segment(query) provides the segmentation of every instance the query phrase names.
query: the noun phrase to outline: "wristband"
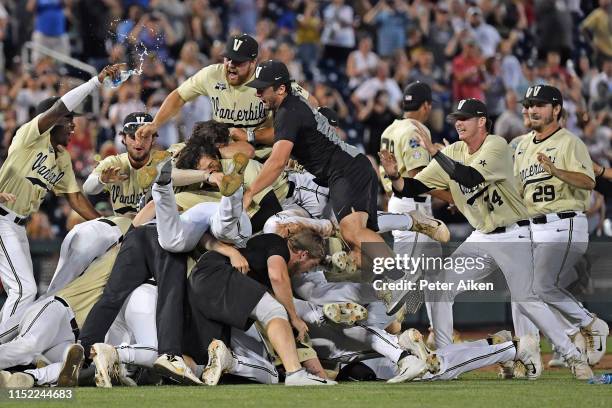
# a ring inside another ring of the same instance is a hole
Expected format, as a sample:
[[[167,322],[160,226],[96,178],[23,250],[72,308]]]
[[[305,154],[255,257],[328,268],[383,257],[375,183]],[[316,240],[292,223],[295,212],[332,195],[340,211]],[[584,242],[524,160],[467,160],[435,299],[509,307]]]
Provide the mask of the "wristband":
[[[388,174],[387,176],[391,181],[395,181],[399,179],[400,177],[400,175],[399,174],[394,176]]]
[[[247,138],[248,143],[253,144],[255,141],[255,131],[251,129],[246,130]]]
[[[604,175],[606,168],[602,166],[602,169],[600,174],[596,176],[598,177],[602,177]]]

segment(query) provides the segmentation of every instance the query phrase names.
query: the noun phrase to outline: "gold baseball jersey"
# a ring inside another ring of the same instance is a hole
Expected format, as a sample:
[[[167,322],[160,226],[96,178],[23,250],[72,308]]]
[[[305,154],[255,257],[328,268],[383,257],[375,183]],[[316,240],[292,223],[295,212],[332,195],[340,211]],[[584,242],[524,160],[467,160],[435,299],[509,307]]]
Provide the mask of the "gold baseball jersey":
[[[438,163],[434,160],[414,177],[430,188],[437,189],[445,189],[449,188],[456,206],[476,230],[486,233],[528,218],[525,206],[516,188],[516,182],[512,169],[512,157],[510,149],[504,138],[494,135],[488,135],[479,149],[472,154],[469,153],[467,144],[461,141],[452,144],[444,149],[443,153],[452,159],[464,165],[473,167],[482,175],[485,181],[474,187],[468,188],[451,179]]]
[[[138,212],[137,208],[140,198],[146,193],[147,189],[143,189],[138,183],[136,170],[132,167],[128,157],[128,153],[121,154],[107,157],[99,163],[92,173],[100,175],[102,171],[110,167],[119,167],[122,173],[128,175],[128,179],[122,182],[116,183],[110,183],[105,185],[104,190],[109,192],[111,204],[115,214],[121,215],[133,213],[134,214]]]
[[[231,86],[227,80],[224,64],[213,64],[202,69],[179,86],[177,90],[181,98],[188,102],[201,95],[209,96],[212,106],[212,119],[229,125],[233,127],[256,129],[273,127],[273,112],[267,110],[263,102],[256,95],[256,90],[243,84],[239,86]],[[295,93],[307,100],[309,94],[301,87],[293,82],[292,88]],[[245,83],[249,82],[256,77],[254,73]]]
[[[115,245],[100,257],[92,262],[85,272],[56,294],[67,302],[75,314],[75,318],[79,327],[82,327],[91,309],[100,298],[110,275],[119,250],[120,245]]]
[[[567,211],[584,211],[589,208],[590,190],[581,189],[572,186],[546,172],[537,159],[537,153],[544,153],[558,169],[585,174],[590,178],[595,180],[591,159],[586,146],[579,138],[564,128],[560,129],[542,141],[536,141],[534,132],[520,142],[515,153],[514,172],[518,179],[523,199],[531,216]]]
[[[54,149],[50,140],[51,129],[40,135],[38,125],[39,115],[19,128],[9,148],[7,158],[0,170],[0,191],[16,195],[16,201],[2,204],[20,216],[26,217],[37,211],[48,192],[52,191],[56,194],[72,193],[80,191],[73,171],[70,154],[64,150]]]
[[[381,150],[386,150],[394,154],[398,164],[398,170],[401,177],[408,177],[408,172],[417,168],[427,166],[431,159],[429,154],[426,149],[419,144],[416,134],[418,124],[412,119],[397,119],[388,127],[385,130],[381,136]],[[386,177],[383,166],[380,166],[380,171],[382,178],[385,191],[392,192],[391,180]],[[421,129],[425,130],[429,139],[431,140],[430,131],[424,126],[420,126]]]
[[[519,144],[524,138],[529,136],[531,134],[529,133],[517,136],[514,138],[508,143],[510,147],[511,148],[513,161],[515,160],[515,158],[516,150]]]
[[[184,211],[202,202],[220,202],[222,195],[217,191],[198,190],[196,191],[183,191],[176,194],[176,202]],[[286,172],[282,172],[275,182],[257,194],[253,198],[253,202],[246,212],[251,217],[260,209],[259,204],[266,194],[273,190],[279,202],[282,202],[287,196],[289,189]],[[256,161],[250,160],[245,170],[244,177],[244,185],[248,188],[256,179],[261,171],[263,165]],[[222,159],[221,162],[224,173],[230,173],[232,166],[232,159]]]

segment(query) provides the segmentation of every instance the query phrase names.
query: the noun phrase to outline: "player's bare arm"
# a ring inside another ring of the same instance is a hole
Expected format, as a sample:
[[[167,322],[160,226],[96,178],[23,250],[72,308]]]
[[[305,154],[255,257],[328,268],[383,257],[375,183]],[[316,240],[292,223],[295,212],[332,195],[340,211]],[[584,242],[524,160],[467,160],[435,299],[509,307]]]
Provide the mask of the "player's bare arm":
[[[186,102],[180,96],[177,89],[174,89],[164,100],[152,123],[140,127],[136,132],[136,137],[140,138],[151,137],[157,132],[160,127],[177,114]]]
[[[8,193],[0,192],[0,203],[4,203],[13,202],[16,200],[16,196],[10,193]]]
[[[308,330],[306,323],[298,316],[293,303],[293,297],[287,264],[281,256],[275,255],[268,259],[268,273],[275,297],[285,308],[288,314],[291,324],[298,332],[298,339],[303,340],[305,334]]]
[[[274,132],[273,128],[263,128],[252,131],[253,133],[251,137],[258,143],[270,146],[274,144]],[[235,141],[249,142],[249,133],[246,129],[240,128],[230,128],[230,137]]]
[[[605,179],[611,180],[612,178],[612,168],[606,168],[602,166],[595,162],[593,162],[593,167],[596,177],[602,177]]]
[[[568,184],[581,189],[591,190],[595,188],[595,181],[588,176],[582,173],[563,170],[556,167],[549,158],[549,157],[542,153],[538,153],[537,158],[544,170],[553,176],[558,178]]]
[[[222,158],[227,159],[231,159],[237,153],[243,153],[251,159],[255,157],[255,148],[249,143],[245,141],[237,141],[227,145],[219,147],[219,152]]]
[[[95,209],[89,200],[80,192],[66,193],[66,197],[72,209],[73,209],[82,217],[86,220],[90,220],[101,217],[101,215]]]
[[[274,183],[278,178],[287,165],[293,146],[292,142],[285,140],[281,140],[275,143],[270,156],[264,164],[258,177],[257,178],[244,193],[243,204],[243,208],[248,208],[252,201],[253,196]]]
[[[205,233],[200,240],[200,245],[209,251],[215,251],[229,258],[232,266],[243,274],[247,274],[249,270],[249,264],[245,257],[234,247],[218,240],[208,233]]]
[[[70,91],[56,102],[50,109],[41,114],[38,123],[39,133],[42,134],[51,128],[61,119],[68,114],[77,106],[81,103],[83,99],[87,96],[102,83],[107,76],[115,77],[119,75],[120,71],[126,64],[115,64],[104,68],[97,77],[95,81],[91,80]]]

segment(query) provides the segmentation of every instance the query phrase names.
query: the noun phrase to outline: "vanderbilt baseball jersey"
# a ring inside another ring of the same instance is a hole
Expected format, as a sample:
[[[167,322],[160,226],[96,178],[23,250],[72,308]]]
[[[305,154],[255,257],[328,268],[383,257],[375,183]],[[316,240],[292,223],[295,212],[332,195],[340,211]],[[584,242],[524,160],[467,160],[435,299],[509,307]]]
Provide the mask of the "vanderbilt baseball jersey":
[[[216,191],[196,190],[198,191],[183,191],[176,194],[176,201],[179,206],[185,210],[190,208],[202,202],[219,202],[221,198],[220,192]],[[266,188],[253,197],[253,202],[246,212],[251,217],[260,209],[259,204],[266,194],[273,190],[279,202],[282,202],[287,196],[289,189],[286,172],[282,172],[278,179],[272,185]],[[256,179],[261,171],[263,164],[250,159],[244,173],[244,185],[248,188]],[[232,159],[222,159],[221,162],[224,174],[230,173],[232,166]]]
[[[121,215],[138,212],[137,207],[140,199],[146,191],[138,184],[136,170],[132,167],[128,157],[128,152],[122,154],[108,157],[100,162],[93,172],[99,176],[102,171],[110,167],[119,167],[122,173],[128,175],[128,179],[119,183],[106,184],[104,188],[109,193],[111,204],[115,214]]]
[[[584,211],[589,208],[590,190],[580,189],[572,186],[546,172],[537,159],[537,153],[544,153],[558,169],[585,174],[590,178],[595,180],[591,159],[586,146],[579,138],[564,128],[561,128],[544,140],[536,141],[534,132],[519,143],[515,155],[514,172],[518,179],[523,198],[530,215],[546,214],[567,211]]]
[[[223,64],[213,64],[202,69],[179,86],[177,90],[183,100],[190,101],[201,95],[209,96],[212,106],[212,119],[234,127],[256,129],[273,127],[272,119],[273,113],[267,110],[263,102],[256,95],[256,89],[244,85],[232,86],[227,81],[225,68]],[[307,99],[310,95],[301,87],[293,82],[292,87],[295,94]],[[256,77],[254,73],[245,83],[249,82]]]
[[[432,189],[445,189],[449,188],[456,206],[475,229],[483,233],[488,233],[499,227],[507,226],[519,220],[524,220],[528,218],[526,209],[516,188],[516,182],[512,169],[512,156],[506,140],[496,135],[488,135],[478,151],[470,154],[466,143],[459,141],[445,148],[442,152],[452,159],[462,164],[475,168],[483,177],[485,181],[474,187],[468,188],[451,179],[435,159],[414,177]]]
[[[418,124],[412,119],[397,119],[388,127],[385,130],[381,136],[381,150],[386,150],[395,155],[398,165],[398,170],[401,177],[408,177],[408,172],[417,168],[427,166],[431,159],[429,154],[426,149],[420,146],[416,133]],[[385,175],[384,168],[380,165],[380,172],[383,177],[383,186],[387,192],[392,192],[391,181]],[[428,138],[431,140],[430,131],[424,126],[420,126],[427,134]]]
[[[80,192],[73,170],[70,155],[66,150],[54,150],[50,140],[50,129],[40,135],[38,125],[39,115],[19,128],[8,150],[8,156],[0,171],[0,191],[16,195],[16,201],[2,204],[7,208],[21,216],[26,217],[37,211],[49,190],[57,194]]]
[[[103,255],[97,259],[86,269],[84,273],[73,281],[63,289],[59,291],[56,295],[64,299],[70,306],[74,313],[78,326],[82,327],[91,309],[100,298],[103,292],[105,286],[109,278],[120,247],[120,245],[116,245],[109,250]]]
[[[519,144],[524,138],[529,136],[532,133],[526,133],[528,134],[519,135],[514,138],[508,143],[512,153],[513,160],[515,160],[515,158],[516,150]]]

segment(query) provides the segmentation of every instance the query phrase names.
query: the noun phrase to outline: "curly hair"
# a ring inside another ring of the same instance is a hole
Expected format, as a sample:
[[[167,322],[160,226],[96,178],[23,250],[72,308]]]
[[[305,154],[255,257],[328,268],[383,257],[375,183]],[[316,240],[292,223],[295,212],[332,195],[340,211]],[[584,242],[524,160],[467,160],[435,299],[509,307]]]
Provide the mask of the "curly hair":
[[[176,168],[181,169],[197,169],[199,161],[202,156],[209,156],[219,160],[219,152],[213,145],[209,144],[201,145],[193,143],[187,143],[183,149],[179,153],[176,162]]]
[[[311,230],[307,229],[295,234],[288,239],[288,246],[293,251],[303,250],[307,252],[309,258],[316,259],[324,259],[326,255],[324,240],[322,236]]]
[[[210,144],[214,146],[225,145],[230,142],[229,128],[226,124],[212,120],[206,121],[196,122],[193,128],[191,136],[187,142],[187,144],[194,144],[203,145]]]

